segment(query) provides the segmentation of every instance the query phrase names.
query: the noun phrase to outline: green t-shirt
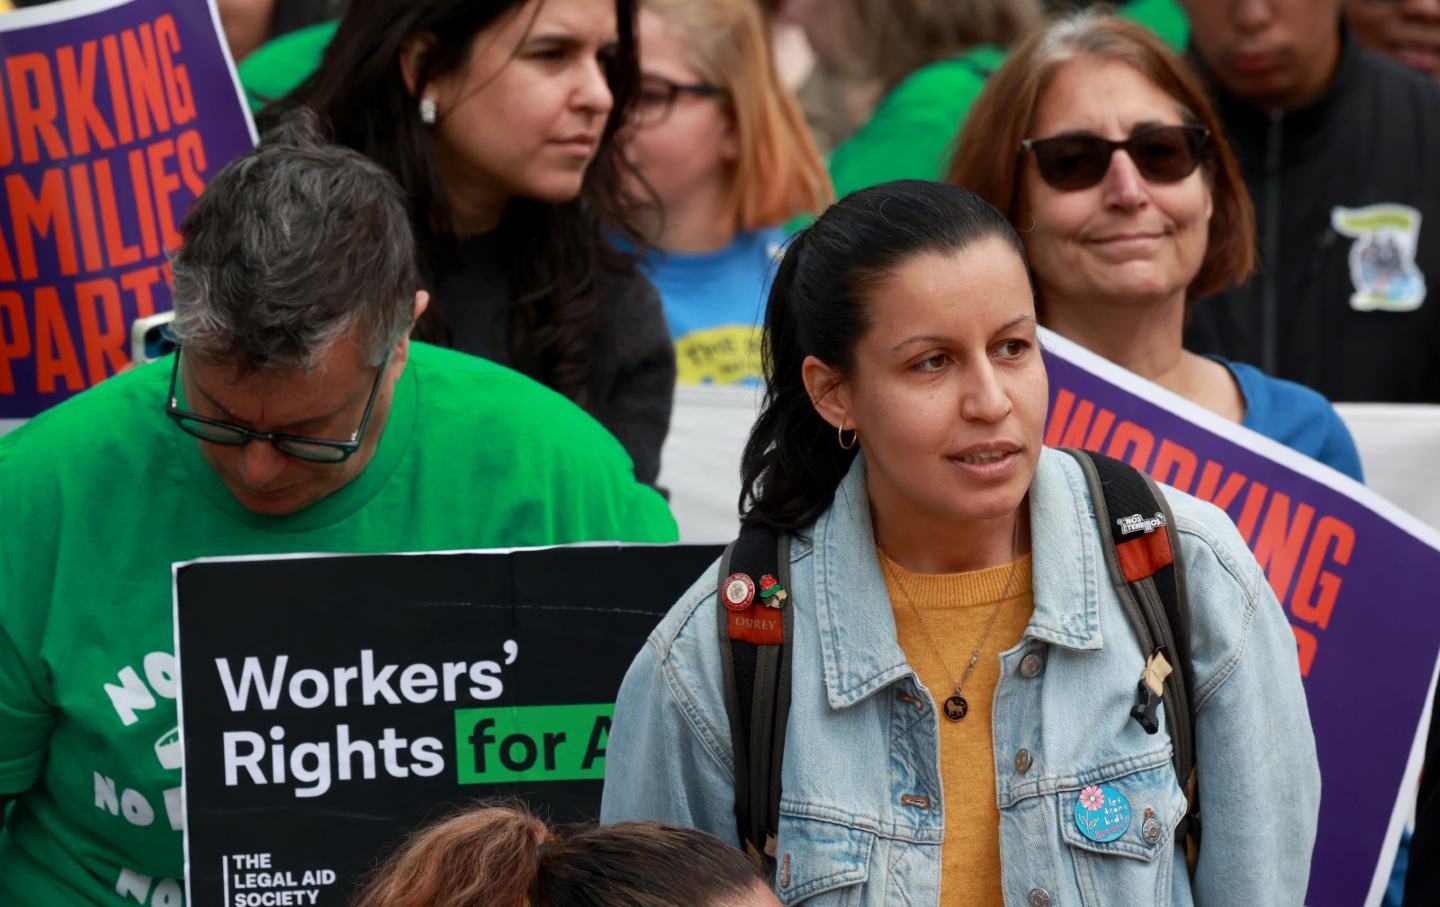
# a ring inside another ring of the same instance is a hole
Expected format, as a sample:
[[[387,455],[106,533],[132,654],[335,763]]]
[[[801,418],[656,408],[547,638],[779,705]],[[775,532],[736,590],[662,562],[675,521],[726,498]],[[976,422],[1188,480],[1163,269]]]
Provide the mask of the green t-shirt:
[[[172,361],[166,360],[105,381],[0,439],[0,796],[18,795],[0,834],[0,905],[11,906],[183,904],[173,641],[171,563],[199,557],[290,552],[378,552],[528,546],[589,540],[674,542],[677,528],[661,496],[633,480],[630,461],[617,441],[571,402],[523,376],[487,361],[416,343],[396,388],[392,409],[373,459],[354,481],[300,513],[282,517],[261,516],[242,508],[200,456],[197,440],[181,432],[162,413]]]
[[[953,146],[962,122],[984,86],[986,80],[1004,61],[1004,50],[991,46],[974,48],[916,71],[883,99],[870,120],[831,154],[830,171],[837,199],[855,190],[898,179],[943,179],[953,153]],[[1188,39],[1188,20],[1176,0],[1132,0],[1119,13],[1149,27],[1176,50],[1183,50]]]

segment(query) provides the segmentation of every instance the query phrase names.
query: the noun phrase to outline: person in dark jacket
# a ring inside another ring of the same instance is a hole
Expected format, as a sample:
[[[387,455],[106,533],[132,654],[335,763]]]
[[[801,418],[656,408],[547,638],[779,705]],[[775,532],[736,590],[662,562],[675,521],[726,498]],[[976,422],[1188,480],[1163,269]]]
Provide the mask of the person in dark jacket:
[[[1440,301],[1430,299],[1429,283],[1440,281],[1440,170],[1432,165],[1440,140],[1440,84],[1362,47],[1341,18],[1342,0],[1268,0],[1242,3],[1183,0],[1192,23],[1191,53],[1210,83],[1256,205],[1260,269],[1250,281],[1196,307],[1186,341],[1190,348],[1253,363],[1272,375],[1305,384],[1336,401],[1440,402]]]
[[[632,458],[638,480],[654,484],[670,419],[676,372],[674,349],[658,295],[630,255],[611,246],[607,234],[644,246],[630,219],[637,200],[625,188],[630,167],[615,141],[640,82],[632,0],[499,0],[495,2],[372,0],[347,7],[316,71],[259,117],[262,131],[291,107],[310,107],[330,122],[337,143],[357,149],[394,174],[409,198],[431,304],[416,327],[416,338],[500,362],[537,380],[578,403],[618,439]]]

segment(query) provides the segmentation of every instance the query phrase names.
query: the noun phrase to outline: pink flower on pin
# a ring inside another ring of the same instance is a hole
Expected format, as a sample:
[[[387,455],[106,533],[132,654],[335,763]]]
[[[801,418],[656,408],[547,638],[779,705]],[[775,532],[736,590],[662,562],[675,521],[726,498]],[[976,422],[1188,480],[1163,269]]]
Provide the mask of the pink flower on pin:
[[[1080,798],[1080,804],[1085,811],[1093,812],[1098,811],[1105,805],[1105,797],[1101,790],[1098,786],[1088,786],[1082,790]]]

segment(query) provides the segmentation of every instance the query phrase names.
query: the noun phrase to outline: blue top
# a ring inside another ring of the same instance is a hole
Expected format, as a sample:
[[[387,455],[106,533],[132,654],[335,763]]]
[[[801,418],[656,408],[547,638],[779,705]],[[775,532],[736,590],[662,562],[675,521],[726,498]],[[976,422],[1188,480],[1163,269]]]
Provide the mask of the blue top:
[[[684,384],[760,383],[761,379],[759,345],[765,302],[786,235],[780,226],[740,233],[728,247],[712,253],[694,255],[655,251],[639,264],[658,290],[676,347],[678,382]]]
[[[1293,382],[1269,376],[1254,366],[1217,357],[1212,357],[1230,370],[1240,388],[1246,403],[1243,425],[1360,481],[1364,481],[1359,455],[1350,432],[1326,398],[1314,390]]]

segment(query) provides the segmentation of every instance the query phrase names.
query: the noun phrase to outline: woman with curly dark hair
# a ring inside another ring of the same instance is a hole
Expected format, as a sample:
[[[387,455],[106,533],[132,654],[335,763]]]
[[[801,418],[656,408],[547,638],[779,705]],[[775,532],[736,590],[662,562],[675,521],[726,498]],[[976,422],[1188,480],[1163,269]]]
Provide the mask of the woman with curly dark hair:
[[[510,365],[578,402],[618,438],[634,460],[637,477],[653,484],[669,419],[675,374],[674,355],[657,295],[628,256],[610,246],[607,231],[639,245],[622,179],[628,167],[614,142],[638,83],[633,0],[375,0],[350,6],[316,73],[262,115],[262,129],[287,108],[309,106],[329,120],[336,141],[361,151],[391,170],[409,196],[433,301],[415,336]]]

